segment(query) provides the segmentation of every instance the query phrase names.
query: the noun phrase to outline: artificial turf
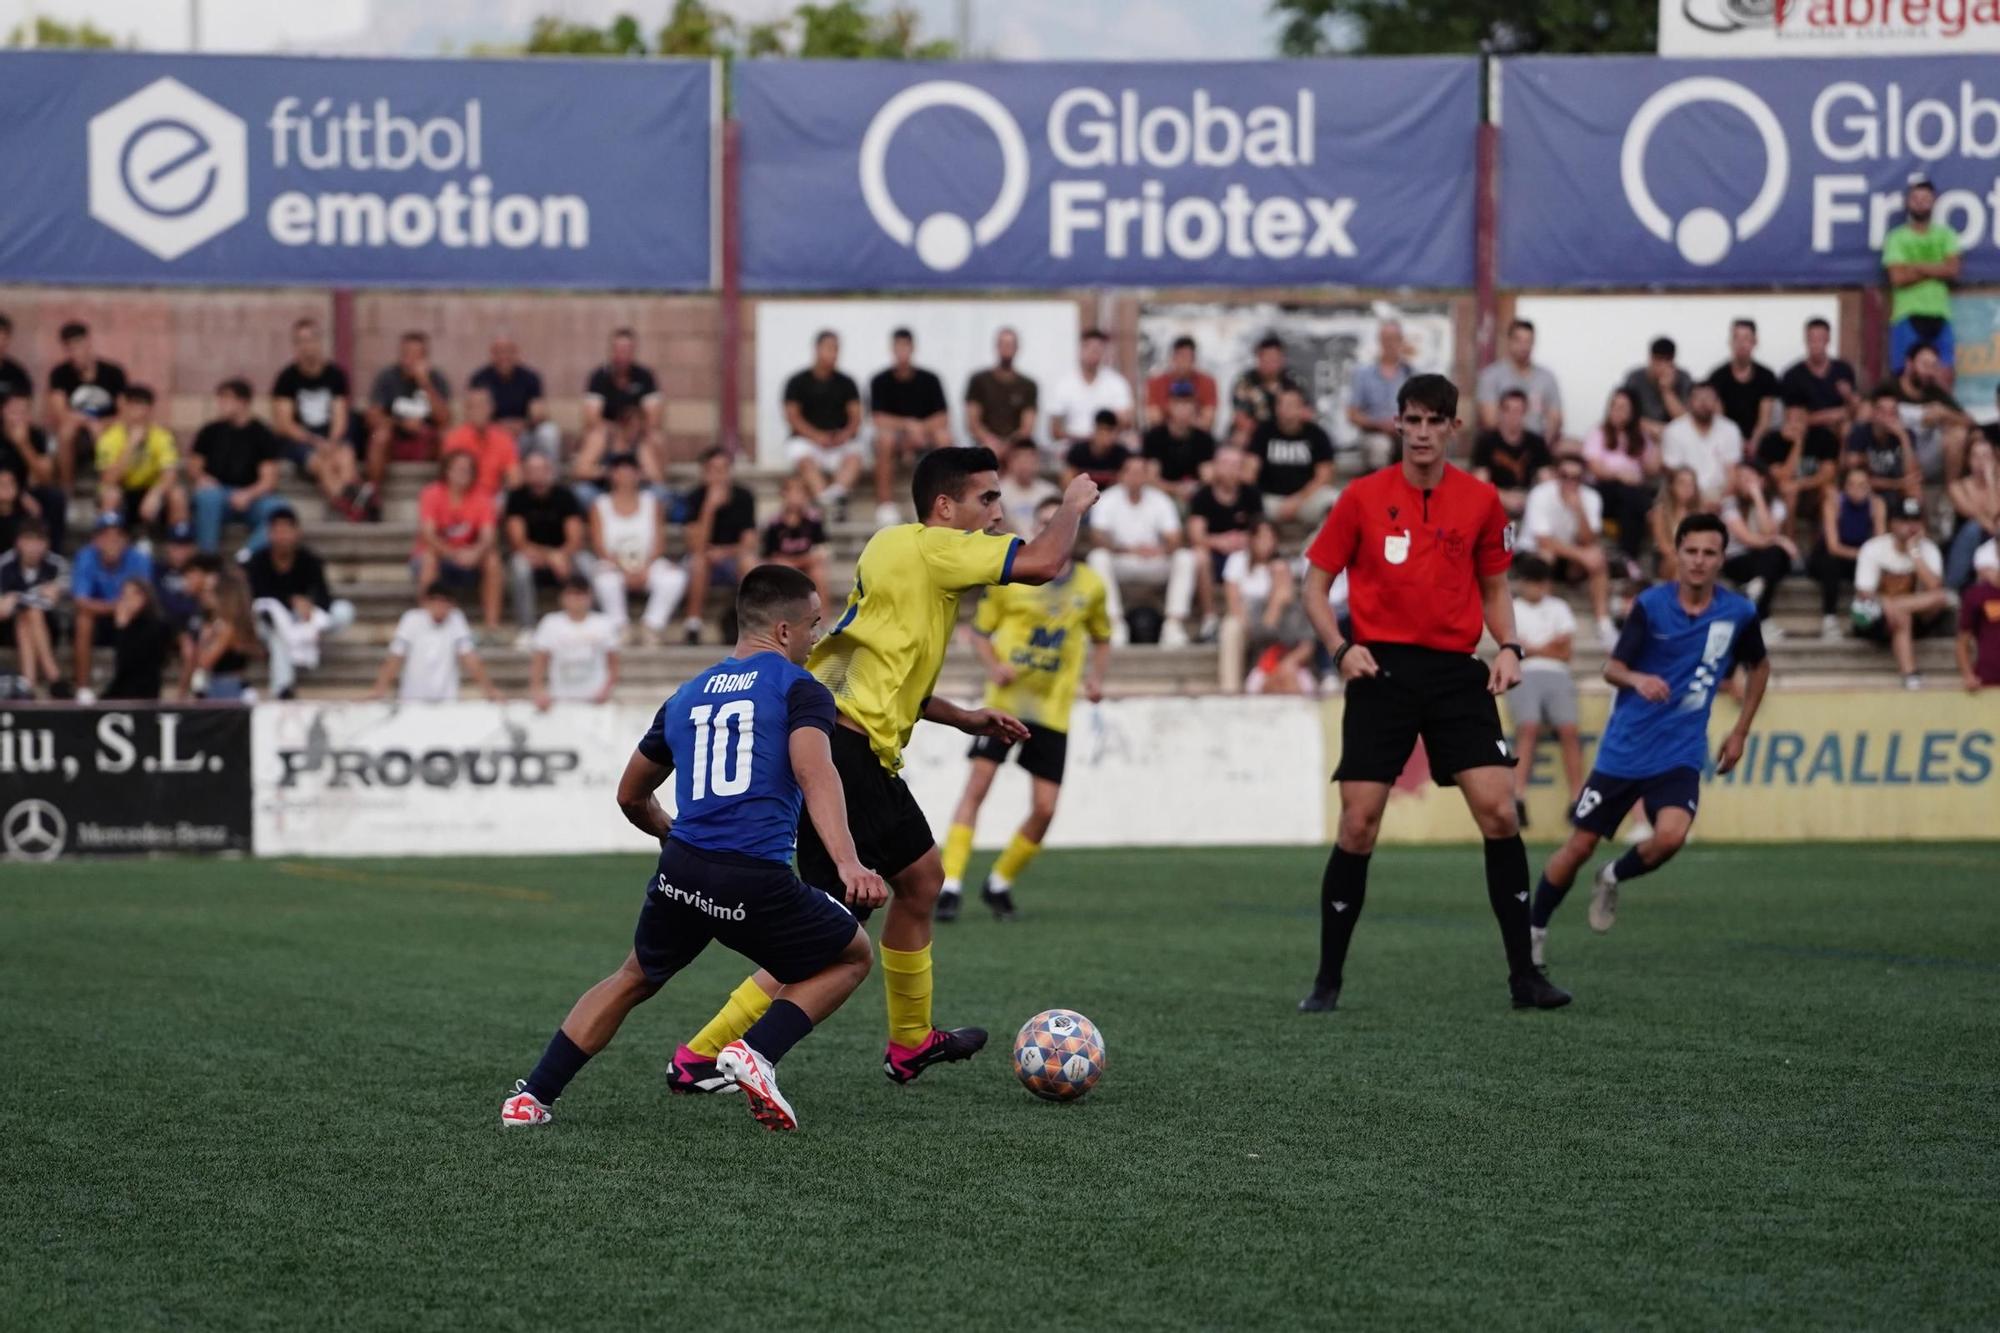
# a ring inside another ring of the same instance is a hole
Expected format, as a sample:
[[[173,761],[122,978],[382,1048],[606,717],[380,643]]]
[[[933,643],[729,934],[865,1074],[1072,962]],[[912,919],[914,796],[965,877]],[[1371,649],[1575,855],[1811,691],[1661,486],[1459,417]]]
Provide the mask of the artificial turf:
[[[2000,1324],[1999,853],[1991,846],[1696,847],[1668,870],[1629,889],[1617,931],[1591,937],[1577,897],[1556,920],[1552,971],[1579,999],[1560,1013],[1511,1013],[1475,849],[1383,850],[1336,1015],[1293,1012],[1314,963],[1319,854],[1307,848],[1047,854],[1019,890],[1023,919],[1003,927],[978,912],[939,930],[939,1021],[994,1029],[985,1055],[896,1088],[881,1074],[882,998],[877,977],[782,1066],[802,1132],[764,1134],[734,1098],[668,1099],[661,1064],[746,969],[715,947],[632,1020],[562,1098],[552,1127],[502,1131],[496,1110],[579,991],[616,965],[627,946],[648,859],[97,863],[0,867],[0,996],[9,1056],[0,1172],[0,1322],[11,1328],[601,1328],[668,1327],[1967,1328]],[[1006,1054],[1014,1026],[1052,1004],[1081,1009],[1105,1031],[1109,1072],[1085,1102],[1047,1105],[1016,1086]]]

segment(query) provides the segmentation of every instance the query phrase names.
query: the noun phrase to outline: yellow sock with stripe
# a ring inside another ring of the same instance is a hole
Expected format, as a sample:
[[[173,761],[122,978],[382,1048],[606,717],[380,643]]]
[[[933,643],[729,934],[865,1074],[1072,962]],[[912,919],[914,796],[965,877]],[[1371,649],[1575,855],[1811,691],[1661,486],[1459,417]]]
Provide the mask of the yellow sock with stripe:
[[[919,950],[906,952],[881,946],[879,952],[886,994],[890,1042],[906,1048],[920,1045],[932,1031],[933,968],[931,946],[927,944]]]
[[[1041,850],[1041,844],[1030,840],[1024,835],[1017,832],[1003,851],[993,867],[992,876],[996,888],[1008,888],[1027,870]]]
[[[962,883],[972,850],[973,830],[969,825],[955,823],[950,826],[942,850],[942,864],[947,887],[955,889]]]
[[[744,980],[731,994],[723,1007],[687,1044],[690,1049],[709,1060],[715,1059],[723,1047],[743,1036],[749,1029],[771,1007],[772,997],[764,993],[753,976]]]

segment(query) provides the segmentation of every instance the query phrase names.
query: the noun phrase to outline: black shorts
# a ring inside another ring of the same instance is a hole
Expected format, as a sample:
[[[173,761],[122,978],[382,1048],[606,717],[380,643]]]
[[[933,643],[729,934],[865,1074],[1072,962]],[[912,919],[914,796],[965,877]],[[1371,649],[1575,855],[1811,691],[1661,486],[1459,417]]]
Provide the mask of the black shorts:
[[[832,760],[843,785],[849,828],[860,861],[887,880],[924,856],[935,843],[926,818],[903,780],[885,769],[865,736],[845,726],[834,726],[831,741]],[[840,885],[836,868],[808,814],[802,813],[798,828],[797,859],[800,874],[807,883],[839,891]],[[869,913],[865,908],[856,914],[864,920]]]
[[[1420,736],[1424,744],[1433,780],[1442,786],[1453,785],[1457,772],[1478,767],[1512,767],[1516,761],[1502,728],[1495,699],[1487,691],[1489,667],[1475,656],[1399,644],[1367,645],[1381,670],[1379,675],[1354,679],[1346,684],[1341,758],[1333,780],[1392,783],[1400,776]]]
[[[634,951],[647,980],[662,985],[714,940],[745,956],[783,983],[796,983],[817,974],[836,960],[852,941],[858,922],[852,913],[831,895],[806,885],[783,863],[700,849],[669,839],[647,891],[635,931]]]
[[[1629,810],[1642,801],[1649,821],[1656,820],[1661,809],[1683,808],[1693,817],[1699,804],[1700,772],[1692,767],[1676,767],[1659,774],[1640,778],[1618,777],[1591,771],[1570,814],[1573,826],[1604,838],[1614,837]]]
[[[1062,784],[1066,765],[1067,733],[1034,723],[1028,723],[1029,737],[1019,745],[1019,765],[1032,776],[1058,784]],[[1015,743],[988,736],[982,736],[975,740],[968,753],[968,758],[988,760],[997,764],[1004,763],[1015,748]]]

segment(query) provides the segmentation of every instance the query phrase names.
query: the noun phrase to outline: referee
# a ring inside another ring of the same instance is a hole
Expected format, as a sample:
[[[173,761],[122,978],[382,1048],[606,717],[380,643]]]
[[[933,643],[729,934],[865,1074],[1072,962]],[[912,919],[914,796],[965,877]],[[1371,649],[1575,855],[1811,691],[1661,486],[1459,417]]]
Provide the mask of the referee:
[[[1513,536],[1495,488],[1444,462],[1446,447],[1458,427],[1458,390],[1447,378],[1429,373],[1407,379],[1396,397],[1402,461],[1349,485],[1309,549],[1305,610],[1345,682],[1338,835],[1322,880],[1321,960],[1312,993],[1298,1005],[1304,1013],[1336,1009],[1350,940],[1364,902],[1368,865],[1392,787],[1421,736],[1435,782],[1460,788],[1484,839],[1487,888],[1507,956],[1512,1004],[1517,1008],[1557,1008],[1572,1000],[1531,960],[1529,869],[1512,798],[1513,757],[1502,730],[1494,698],[1520,682],[1522,665],[1507,581]],[[1354,640],[1344,640],[1328,600],[1332,582],[1346,571]],[[1474,655],[1483,620],[1501,646],[1489,668]]]

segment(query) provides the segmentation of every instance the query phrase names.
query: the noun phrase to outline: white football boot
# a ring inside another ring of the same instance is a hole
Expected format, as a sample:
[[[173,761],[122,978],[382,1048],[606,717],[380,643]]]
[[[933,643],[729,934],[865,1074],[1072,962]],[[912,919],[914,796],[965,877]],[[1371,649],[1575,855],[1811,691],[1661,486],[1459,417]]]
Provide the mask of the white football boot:
[[[789,1131],[798,1129],[798,1120],[791,1106],[778,1088],[774,1067],[744,1041],[738,1038],[718,1054],[716,1064],[720,1073],[743,1091],[752,1115],[765,1128],[775,1131]]]
[[[504,1127],[535,1126],[550,1123],[553,1118],[552,1110],[526,1091],[526,1080],[517,1080],[514,1094],[504,1101],[501,1110],[501,1121]]]

